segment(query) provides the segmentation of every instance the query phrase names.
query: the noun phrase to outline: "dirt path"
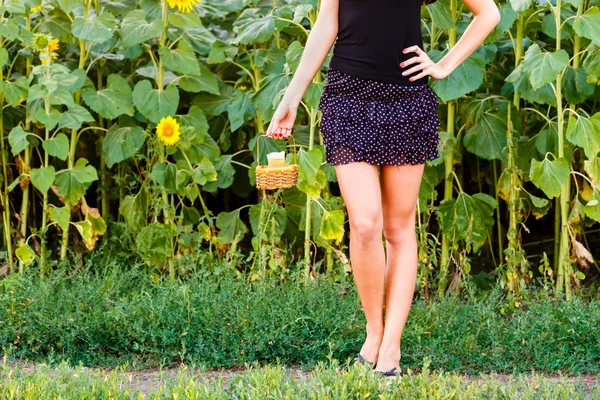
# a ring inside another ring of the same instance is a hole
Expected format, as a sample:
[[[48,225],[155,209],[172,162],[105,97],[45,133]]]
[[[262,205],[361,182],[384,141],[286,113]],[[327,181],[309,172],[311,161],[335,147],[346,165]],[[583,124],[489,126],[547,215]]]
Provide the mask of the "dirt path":
[[[167,368],[163,368],[162,371],[158,368],[153,368],[135,371],[123,371],[122,374],[126,381],[130,381],[130,388],[132,393],[138,390],[145,394],[162,385],[166,382],[173,380],[180,370],[181,366],[174,366]],[[204,380],[209,381],[216,380],[222,378],[227,385],[230,379],[247,371],[243,368],[211,369],[201,369],[195,368],[193,372],[194,377],[200,381]],[[585,374],[568,376],[556,374],[545,374],[542,379],[557,383],[561,382],[574,383],[580,382],[585,385],[586,389],[590,391],[596,387],[600,387],[600,375]],[[456,374],[468,383],[475,381],[483,382],[488,379],[504,383],[509,381],[515,375],[504,373],[493,373],[480,375]],[[312,372],[309,370],[294,366],[285,368],[287,375],[297,380],[307,377]],[[12,369],[20,368],[26,373],[33,373],[36,364],[20,362],[7,362],[6,364]],[[111,369],[99,368],[84,368],[89,372],[98,374],[111,372]],[[187,372],[192,372],[190,367]]]

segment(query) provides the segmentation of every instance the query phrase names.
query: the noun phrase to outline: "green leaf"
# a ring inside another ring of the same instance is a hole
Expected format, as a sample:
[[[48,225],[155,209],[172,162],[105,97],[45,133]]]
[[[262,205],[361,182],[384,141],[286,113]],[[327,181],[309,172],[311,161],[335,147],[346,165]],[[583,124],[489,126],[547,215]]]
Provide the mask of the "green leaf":
[[[194,75],[201,75],[198,59],[197,59],[190,46],[185,40],[180,40],[178,44],[178,48],[174,50],[164,46],[160,48],[158,52],[162,61],[163,61],[166,67],[172,71],[183,74]]]
[[[235,131],[241,127],[246,122],[252,119],[256,111],[251,100],[251,93],[248,91],[244,91],[236,89],[233,93],[230,104],[228,108],[228,114],[231,125],[231,130]]]
[[[323,213],[321,222],[319,234],[322,238],[329,240],[335,240],[338,242],[342,242],[344,235],[344,224],[345,216],[342,210],[335,210]]]
[[[102,142],[102,151],[105,162],[108,168],[136,154],[140,150],[144,143],[144,130],[140,127],[121,127],[117,125],[112,125]]]
[[[298,153],[299,174],[299,178],[305,181],[309,184],[313,185],[316,181],[317,170],[319,171],[321,164],[323,160],[323,155],[319,149],[313,149],[307,152],[302,148]]]
[[[206,117],[203,112],[200,108],[196,106],[191,106],[187,115],[177,115],[176,118],[182,127],[190,127],[194,128],[196,134],[194,140],[200,145],[203,141],[203,140],[208,132],[209,126]]]
[[[145,12],[142,10],[135,10],[128,13],[125,17],[122,22],[120,33],[122,45],[124,48],[128,48],[151,39],[159,36],[163,29],[163,23],[161,19],[156,19],[149,23],[147,21]]]
[[[16,21],[16,20],[11,18],[4,21],[0,22],[0,35],[7,40],[12,41],[18,38],[19,34],[19,26]]]
[[[26,77],[21,77],[14,81],[0,81],[0,91],[4,94],[5,102],[12,106],[16,106],[20,104],[27,99],[29,87],[28,81]]]
[[[252,205],[249,210],[249,217],[253,233],[255,237],[266,241],[278,243],[285,230],[287,223],[287,213],[285,208],[273,202],[269,202],[265,196],[260,203]],[[262,218],[262,227],[261,224],[261,216]]]
[[[312,82],[309,86],[305,93],[304,98],[305,102],[309,107],[314,109],[318,109],[319,104],[324,88],[324,84],[321,82]]]
[[[76,204],[84,196],[86,191],[90,184],[98,179],[97,172],[93,166],[87,165],[87,160],[83,159],[79,159],[74,168],[60,171],[56,175],[55,181],[59,194],[64,198],[66,203],[71,204]]]
[[[160,265],[166,262],[172,251],[174,232],[174,230],[168,225],[157,223],[153,223],[145,227],[141,228],[136,238],[136,247],[139,252],[143,254],[145,261],[152,265]]]
[[[68,111],[62,114],[59,125],[59,129],[66,128],[76,130],[80,129],[84,122],[95,122],[95,120],[88,110],[81,106],[77,104],[73,104],[68,110]]]
[[[25,244],[20,246],[15,250],[15,254],[18,259],[25,265],[28,265],[32,263],[35,259],[35,252],[27,245]]]
[[[195,208],[194,207],[190,207],[183,205],[181,211],[181,223],[183,226],[190,225],[195,225],[200,221],[201,215],[199,211]]]
[[[237,34],[237,37],[233,40],[237,44],[241,44],[245,45],[250,44],[258,44],[263,43],[271,39],[275,31],[274,17],[270,14],[266,16],[261,16],[259,8],[249,8],[244,10],[238,18],[233,24],[233,32]]]
[[[229,58],[234,57],[237,53],[237,47],[232,46],[223,42],[219,40],[216,40],[211,48],[207,61],[208,64],[220,64],[225,62]]]
[[[510,0],[511,7],[516,11],[524,11],[528,9],[531,5],[532,4],[532,0]]]
[[[541,162],[534,159],[531,161],[530,176],[531,181],[539,188],[550,198],[556,197],[560,194],[562,186],[564,185],[569,177],[570,169],[568,161],[562,157],[555,160],[550,160],[546,158]]]
[[[443,102],[445,102],[459,98],[479,88],[483,82],[483,73],[485,66],[485,61],[480,54],[475,52],[463,62],[447,77],[441,80],[433,80],[431,87],[432,87]],[[429,52],[432,59],[437,62],[442,58],[443,53],[437,50]]]
[[[199,185],[204,185],[208,182],[217,180],[217,173],[214,166],[210,160],[204,157],[203,157],[200,163],[195,166],[192,172],[192,178],[195,183]]]
[[[433,25],[440,29],[451,29],[455,27],[455,24],[450,9],[450,5],[448,1],[438,0],[433,3],[426,6],[430,14],[432,19]]]
[[[72,32],[73,36],[79,39],[82,39],[100,44],[106,41],[112,37],[115,26],[115,19],[113,15],[107,12],[105,12],[97,16],[91,16],[87,18],[78,17],[73,20],[72,27]]]
[[[552,85],[548,83],[537,89],[533,88],[529,80],[528,75],[524,72],[522,63],[517,67],[504,79],[508,82],[513,83],[515,91],[521,94],[523,99],[535,103],[556,106],[556,97],[554,93]]]
[[[446,199],[441,202],[438,208],[438,217],[442,231],[448,235],[450,241],[453,242],[460,240],[464,240],[468,245],[472,245],[472,250],[475,252],[484,244],[488,234],[494,222],[493,215],[493,211],[495,207],[495,200],[486,194],[480,193],[478,197],[470,196],[463,192],[461,192],[456,199]]]
[[[591,40],[596,46],[600,46],[600,11],[597,6],[593,6],[588,9],[582,16],[576,17],[573,26],[575,31],[577,35],[585,37]]]
[[[56,222],[59,227],[64,231],[68,229],[70,220],[70,209],[67,205],[62,207],[50,207],[49,211],[50,219],[55,222]]]
[[[67,136],[63,133],[59,133],[53,138],[47,140],[43,142],[43,148],[47,151],[50,156],[56,157],[64,161],[67,159],[69,152],[69,140]]]
[[[584,169],[587,174],[590,178],[596,187],[600,187],[600,158],[598,157],[592,158],[594,159],[584,161]]]
[[[35,113],[33,120],[38,122],[42,124],[50,130],[54,129],[61,119],[63,115],[57,110],[53,108],[47,114],[44,108],[39,108]]]
[[[8,50],[7,52],[6,48],[0,48],[0,68],[4,67],[7,63],[9,58]]]
[[[137,83],[133,92],[133,100],[135,105],[142,114],[151,121],[158,124],[162,118],[175,115],[179,104],[179,92],[176,86],[170,85],[165,90],[153,89],[151,82],[146,79]]]
[[[563,83],[563,91],[565,98],[569,103],[578,104],[583,102],[592,96],[596,85],[587,82],[586,71],[582,68],[575,69],[571,67],[568,67],[565,72],[562,83]]]
[[[290,73],[295,73],[296,71],[303,53],[304,49],[303,45],[297,40],[291,43],[288,47],[286,53],[286,60],[287,64],[290,69]]]
[[[171,24],[176,27],[184,30],[192,28],[202,28],[203,26],[197,14],[193,13],[184,13],[176,12],[170,14],[168,19]]]
[[[90,221],[85,220],[83,221],[79,221],[74,223],[75,226],[78,231],[82,237],[87,247],[93,240],[93,232],[92,225]]]
[[[324,188],[327,183],[327,177],[323,170],[318,170],[316,176],[315,181],[311,183],[307,181],[302,178],[299,178],[297,184],[297,189],[305,193],[309,196],[314,199],[319,199],[321,196],[321,192]]]
[[[583,62],[583,67],[587,74],[586,81],[590,83],[597,83],[600,78],[600,49],[597,49],[587,55]]]
[[[132,91],[126,80],[117,74],[112,74],[108,76],[106,88],[98,91],[92,86],[82,89],[81,94],[84,101],[90,108],[104,118],[109,119],[114,119],[123,114],[133,116],[134,112],[132,97]]]
[[[264,120],[267,121],[271,119],[274,113],[276,107],[275,103],[280,93],[284,92],[290,82],[290,77],[285,73],[281,73],[277,74],[272,74],[265,77],[262,82],[261,87],[259,90],[253,97],[256,108],[260,113]]]
[[[146,213],[148,208],[146,191],[140,191],[135,196],[127,195],[120,204],[119,209],[119,214],[123,216],[126,222],[130,227],[137,228],[145,224],[146,224]]]
[[[596,113],[592,117],[588,118],[580,115],[574,116],[569,120],[566,138],[572,143],[583,148],[587,159],[594,159],[600,150],[600,113]]]
[[[232,164],[232,155],[223,155],[216,161],[215,168],[218,174],[218,186],[221,190],[229,187],[233,184],[234,180],[234,176],[236,171]]]
[[[247,227],[240,218],[240,208],[231,212],[222,212],[218,214],[216,224],[219,230],[218,239],[220,244],[228,244],[240,241],[243,238],[247,231]]]
[[[563,70],[567,65],[569,61],[569,55],[565,50],[561,49],[551,53],[541,51],[537,43],[530,46],[527,50],[522,64],[523,70],[528,76],[533,89],[537,89],[545,85],[556,80],[557,74]]]
[[[590,200],[584,207],[584,213],[590,218],[597,222],[600,222],[600,191],[598,188],[594,188],[592,196]]]
[[[176,165],[172,163],[163,163],[159,162],[154,165],[152,169],[151,176],[154,181],[165,188],[166,192],[170,194],[176,194],[178,191],[177,185],[177,181],[178,171]]]
[[[58,4],[59,4],[61,9],[66,13],[71,13],[74,9],[82,4],[82,0],[58,0]]]
[[[484,112],[480,120],[475,123],[467,132],[464,137],[463,142],[468,151],[484,159],[490,160],[497,159],[504,159],[503,154],[506,150],[507,143],[506,132],[507,128],[505,119],[503,115],[499,115],[497,111],[493,112]]]
[[[32,169],[30,179],[32,183],[38,190],[44,194],[48,191],[54,182],[55,178],[55,170],[53,166],[44,167],[36,168]]]
[[[203,64],[200,62],[199,67],[201,75],[199,76],[192,76],[186,75],[180,78],[179,85],[185,91],[194,93],[207,92],[216,95],[220,95],[218,80],[218,77]]]
[[[14,156],[25,150],[30,143],[27,136],[32,135],[24,130],[21,126],[17,126],[11,130],[8,136],[8,140],[11,147],[11,151]]]

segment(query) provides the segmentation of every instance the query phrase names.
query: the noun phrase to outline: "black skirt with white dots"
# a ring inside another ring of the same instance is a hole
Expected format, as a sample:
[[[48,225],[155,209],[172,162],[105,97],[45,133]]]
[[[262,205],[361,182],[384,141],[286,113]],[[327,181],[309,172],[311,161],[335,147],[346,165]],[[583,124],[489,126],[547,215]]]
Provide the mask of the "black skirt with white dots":
[[[347,164],[353,162],[365,162],[375,165],[388,165],[423,164],[439,157],[438,145],[439,141],[438,129],[440,122],[437,112],[439,103],[435,92],[427,84],[414,86],[382,82],[361,78],[329,68],[323,92],[318,106],[322,113],[320,125],[326,150],[326,161],[332,165]]]

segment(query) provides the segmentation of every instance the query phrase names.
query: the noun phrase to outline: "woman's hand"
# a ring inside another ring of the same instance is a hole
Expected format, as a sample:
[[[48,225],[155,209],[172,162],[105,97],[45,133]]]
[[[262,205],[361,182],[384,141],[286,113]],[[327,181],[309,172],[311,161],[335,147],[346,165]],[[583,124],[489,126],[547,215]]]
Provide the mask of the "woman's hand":
[[[266,134],[268,138],[281,139],[285,139],[289,138],[296,118],[297,111],[297,107],[291,104],[286,101],[282,101],[279,105],[275,112],[267,130]]]
[[[429,57],[417,44],[404,49],[402,53],[416,52],[417,56],[411,58],[400,64],[400,67],[405,67],[409,65],[416,64],[415,66],[402,72],[404,76],[412,74],[418,71],[422,71],[418,74],[413,76],[408,80],[413,81],[422,78],[425,76],[429,75],[433,78],[438,80],[443,79],[449,75],[451,71],[446,70],[443,66],[438,63],[434,63]]]

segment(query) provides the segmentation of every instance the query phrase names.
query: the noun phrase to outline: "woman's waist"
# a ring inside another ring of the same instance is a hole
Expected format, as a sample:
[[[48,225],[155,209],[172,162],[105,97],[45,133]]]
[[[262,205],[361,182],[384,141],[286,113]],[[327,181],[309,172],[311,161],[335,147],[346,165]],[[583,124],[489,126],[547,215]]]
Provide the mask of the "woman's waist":
[[[342,53],[334,51],[333,56],[330,61],[329,67],[335,70],[361,78],[391,84],[410,86],[414,86],[423,85],[428,83],[428,75],[415,81],[409,81],[410,77],[416,75],[416,73],[406,76],[401,73],[409,67],[403,68],[398,64],[406,60],[391,56],[383,56],[375,58],[355,56],[347,57]],[[407,59],[415,55],[413,55],[405,58]]]

